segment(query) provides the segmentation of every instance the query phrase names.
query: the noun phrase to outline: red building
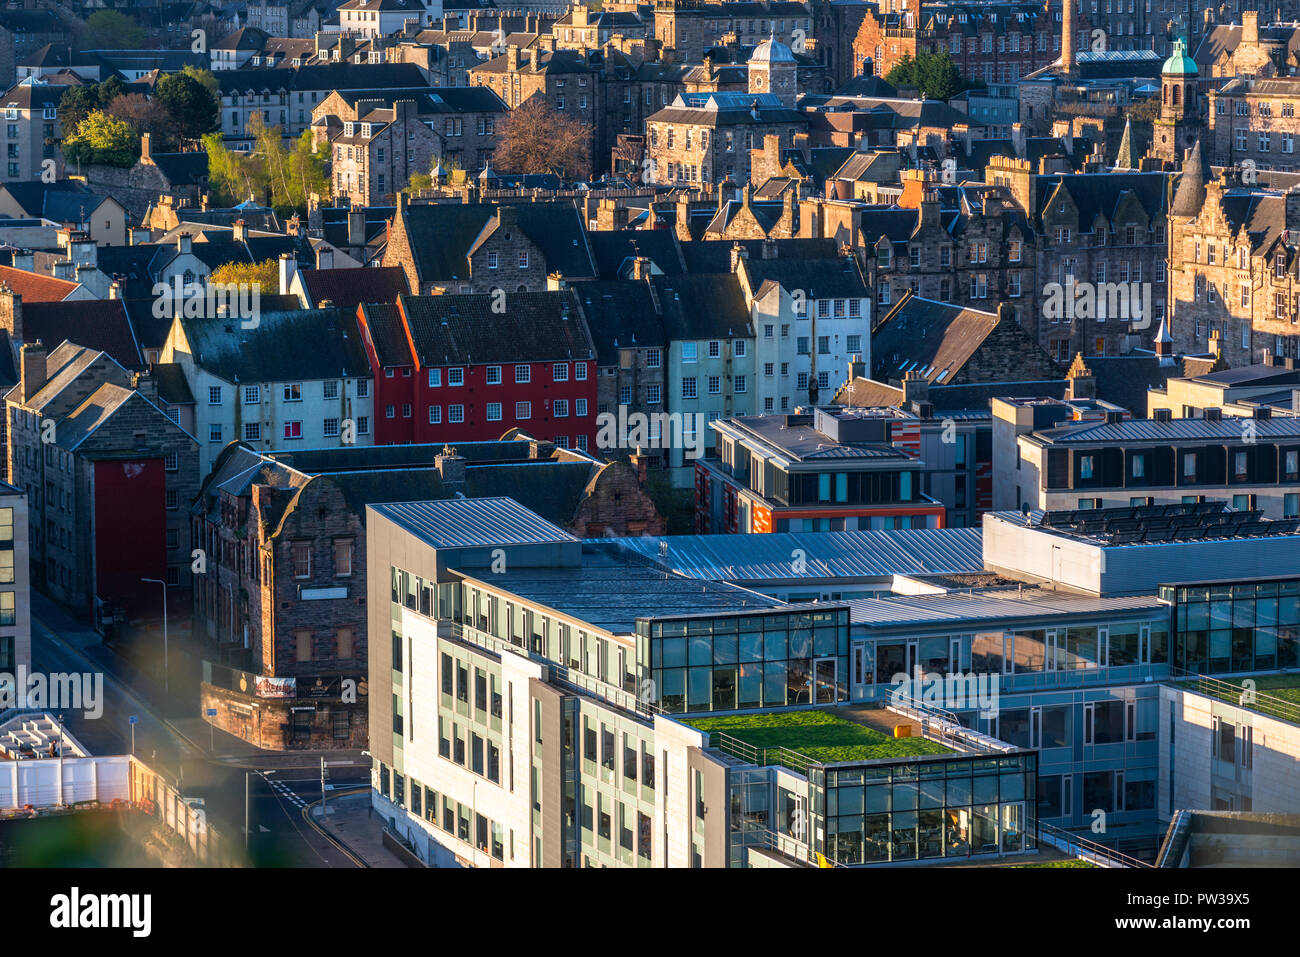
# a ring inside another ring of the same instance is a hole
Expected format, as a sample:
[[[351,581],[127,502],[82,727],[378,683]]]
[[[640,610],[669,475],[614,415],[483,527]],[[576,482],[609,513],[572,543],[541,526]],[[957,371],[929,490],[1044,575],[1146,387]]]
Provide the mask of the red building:
[[[423,296],[402,295],[394,305],[361,305],[358,316],[375,378],[375,444],[491,441],[516,428],[564,447],[593,449],[596,441],[596,370],[594,345],[575,296],[568,290],[557,291]]]

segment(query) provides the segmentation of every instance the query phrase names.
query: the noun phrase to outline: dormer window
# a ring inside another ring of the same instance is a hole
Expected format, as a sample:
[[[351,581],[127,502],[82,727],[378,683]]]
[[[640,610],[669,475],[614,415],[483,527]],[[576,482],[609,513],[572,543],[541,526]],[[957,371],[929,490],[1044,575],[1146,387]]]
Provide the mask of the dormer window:
[[[1286,274],[1286,266],[1285,257],[1279,254],[1275,260],[1275,276],[1278,278],[1284,278]]]
[[[361,127],[361,136],[364,138],[370,138],[372,134],[371,133],[372,128],[370,123],[363,123]]]
[[[344,127],[344,135],[350,137],[354,135],[355,127],[354,122],[345,122]]]

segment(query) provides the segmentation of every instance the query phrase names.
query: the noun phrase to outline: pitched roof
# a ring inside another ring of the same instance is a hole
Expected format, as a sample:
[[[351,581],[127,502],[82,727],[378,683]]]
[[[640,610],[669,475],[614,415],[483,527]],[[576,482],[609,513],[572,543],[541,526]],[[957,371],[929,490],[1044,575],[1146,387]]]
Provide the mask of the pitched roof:
[[[663,347],[667,342],[662,321],[658,314],[649,284],[644,281],[617,280],[573,283],[570,287],[576,296],[586,318],[596,350],[598,365],[606,367],[619,365],[619,348],[643,347]]]
[[[75,300],[71,301],[23,303],[23,333],[25,341],[40,340],[47,345],[68,341],[104,352],[127,369],[142,369],[143,363],[140,348],[123,304],[121,300]]]
[[[880,381],[899,380],[907,373],[915,371],[928,381],[941,383],[954,377],[982,344],[998,323],[998,315],[906,294],[875,329],[872,336],[872,378]]]
[[[47,184],[36,181],[4,183],[0,188],[8,192],[27,217],[41,217],[61,223],[78,223],[87,221],[91,213],[106,201],[105,197],[96,194],[79,181],[64,180]]]
[[[262,383],[359,377],[370,378],[371,371],[354,317],[335,309],[277,311],[262,309],[256,327],[244,328],[226,318],[179,318],[196,365],[227,382]]]
[[[579,211],[574,203],[534,203],[505,206],[482,204],[422,204],[405,207],[402,212],[417,270],[423,281],[466,279],[470,276],[469,256],[490,229],[496,229],[496,220],[508,225],[512,217],[517,228],[542,251],[548,273],[558,272],[569,278],[592,278],[597,274]]]
[[[303,285],[312,304],[319,305],[327,300],[344,312],[354,314],[358,305],[365,303],[396,303],[398,295],[411,292],[404,270],[400,267],[385,267],[318,269],[303,270],[300,274]]]
[[[562,291],[507,293],[505,312],[495,310],[496,296],[485,294],[422,296],[401,295],[399,303],[421,366],[463,365],[595,358],[595,348],[571,290]]]
[[[707,274],[702,273],[651,277],[660,302],[666,336],[670,340],[693,340],[713,338],[740,338],[753,336],[750,314],[739,279],[733,273]]]
[[[64,300],[77,289],[78,283],[7,266],[0,266],[0,282],[22,296],[24,304],[39,302],[56,302]]]

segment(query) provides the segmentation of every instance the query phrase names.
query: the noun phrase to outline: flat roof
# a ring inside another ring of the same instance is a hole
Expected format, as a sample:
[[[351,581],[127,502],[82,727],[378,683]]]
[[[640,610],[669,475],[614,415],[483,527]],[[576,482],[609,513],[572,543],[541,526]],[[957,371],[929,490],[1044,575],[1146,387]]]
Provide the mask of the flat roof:
[[[584,543],[579,566],[522,568],[490,576],[490,583],[528,600],[613,633],[633,633],[638,618],[752,611],[792,610],[806,608],[728,584],[687,577],[594,543]],[[464,572],[471,577],[480,577],[471,572]]]
[[[939,595],[911,596],[847,600],[852,624],[870,627],[956,623],[964,630],[976,622],[986,621],[1136,612],[1169,608],[1153,595],[1122,597],[1097,597],[1063,593],[1030,586],[1021,588],[973,589],[968,592],[955,591]]]
[[[605,539],[601,540],[692,578],[714,581],[752,582],[798,580],[854,580],[899,575],[975,574],[984,572],[981,528],[839,531],[750,535],[702,535]]]
[[[575,542],[579,539],[509,498],[455,499],[369,505],[371,509],[436,548],[483,547],[498,545],[525,545]]]
[[[885,442],[844,443],[818,431],[812,423],[787,424],[787,416],[783,415],[736,417],[716,421],[713,426],[729,426],[744,437],[766,444],[774,452],[799,461],[830,459],[873,459],[912,460],[911,455]]]

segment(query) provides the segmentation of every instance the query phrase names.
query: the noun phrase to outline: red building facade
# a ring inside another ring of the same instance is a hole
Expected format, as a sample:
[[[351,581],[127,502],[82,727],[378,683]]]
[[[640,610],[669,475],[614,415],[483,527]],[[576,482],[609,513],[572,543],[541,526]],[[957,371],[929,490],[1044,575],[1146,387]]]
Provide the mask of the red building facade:
[[[597,390],[595,352],[586,323],[571,292],[560,290],[542,293],[516,293],[497,298],[492,295],[401,296],[394,306],[362,306],[359,315],[375,379],[375,444],[442,443],[495,440],[514,428],[564,447],[595,450]]]

